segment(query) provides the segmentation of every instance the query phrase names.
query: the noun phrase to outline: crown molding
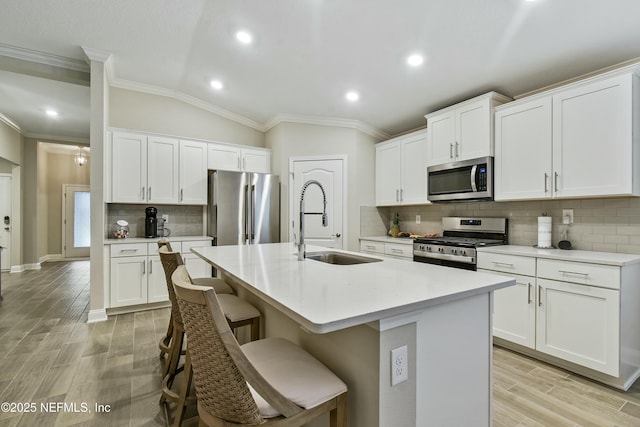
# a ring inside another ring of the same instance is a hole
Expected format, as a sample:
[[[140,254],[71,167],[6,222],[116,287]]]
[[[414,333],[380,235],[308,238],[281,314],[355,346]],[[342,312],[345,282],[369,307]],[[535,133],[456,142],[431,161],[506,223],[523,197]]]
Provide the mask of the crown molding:
[[[114,78],[109,84],[113,87],[155,95],[169,97],[175,99],[220,116],[247,126],[262,132],[266,131],[263,124],[236,113],[230,111],[186,94],[157,86],[149,85],[122,79],[118,79]]]
[[[17,59],[68,69],[84,72],[89,72],[89,65],[84,61],[52,54],[18,47],[0,43],[0,56],[5,56]]]
[[[2,113],[0,113],[0,120],[16,131],[21,134],[23,134],[23,133],[19,125],[13,121],[8,117]]]
[[[81,150],[85,155],[85,156],[90,157],[90,147],[84,145],[66,144],[62,142],[58,143],[51,142],[39,141],[43,150],[48,153],[60,154],[74,156]]]
[[[111,56],[111,52],[84,46],[81,47],[86,56],[88,60],[92,61],[107,62]]]
[[[278,114],[266,122],[264,126],[264,130],[265,132],[277,125],[284,122],[316,125],[338,127],[350,128],[358,130],[373,137],[382,140],[390,139],[390,135],[364,122],[358,120],[335,118],[320,116],[297,115],[291,114]]]

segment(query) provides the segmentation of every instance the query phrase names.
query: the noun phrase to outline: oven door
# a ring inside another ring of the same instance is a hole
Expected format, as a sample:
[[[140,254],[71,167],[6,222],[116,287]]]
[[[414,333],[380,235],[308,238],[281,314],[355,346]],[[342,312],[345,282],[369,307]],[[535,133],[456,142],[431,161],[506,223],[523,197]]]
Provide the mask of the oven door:
[[[434,202],[481,200],[493,200],[493,157],[484,157],[469,160],[428,167],[428,200]]]

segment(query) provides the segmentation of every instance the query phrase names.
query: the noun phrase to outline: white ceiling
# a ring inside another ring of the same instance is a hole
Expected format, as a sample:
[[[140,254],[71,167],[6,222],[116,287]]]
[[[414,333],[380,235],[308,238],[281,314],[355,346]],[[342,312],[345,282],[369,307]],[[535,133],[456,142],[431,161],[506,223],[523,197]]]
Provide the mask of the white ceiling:
[[[295,115],[358,120],[391,135],[425,125],[423,114],[493,89],[512,97],[556,82],[640,56],[640,1],[636,0],[428,0],[183,0],[93,0],[41,1],[3,0],[0,15],[0,40],[7,45],[83,61],[82,46],[113,53],[113,85],[142,85],[184,95],[245,118],[260,129],[276,115]],[[0,73],[0,112],[18,124],[25,133],[88,138],[88,87],[4,71]],[[233,36],[241,28],[253,33],[254,43],[244,47]],[[426,57],[423,65],[413,69],[406,64],[407,55],[418,52]],[[43,117],[41,111],[49,104],[59,109],[60,117],[53,122]],[[361,93],[359,102],[347,102],[343,95],[351,88]],[[212,78],[221,79],[227,87],[219,93],[208,86]]]

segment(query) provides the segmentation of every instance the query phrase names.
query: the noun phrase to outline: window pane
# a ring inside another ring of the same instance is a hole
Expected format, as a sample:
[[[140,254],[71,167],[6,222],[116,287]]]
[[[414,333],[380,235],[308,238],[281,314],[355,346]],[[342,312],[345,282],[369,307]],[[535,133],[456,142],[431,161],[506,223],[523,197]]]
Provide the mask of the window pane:
[[[74,192],[74,247],[78,248],[83,247],[90,247],[90,192]]]

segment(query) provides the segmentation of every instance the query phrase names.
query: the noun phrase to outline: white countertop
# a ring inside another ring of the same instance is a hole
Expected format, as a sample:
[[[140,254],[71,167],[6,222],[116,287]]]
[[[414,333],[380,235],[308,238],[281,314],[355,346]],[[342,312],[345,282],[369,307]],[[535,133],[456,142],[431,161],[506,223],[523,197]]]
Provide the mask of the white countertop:
[[[374,241],[388,243],[396,243],[403,244],[412,245],[415,239],[411,238],[402,238],[387,236],[373,236],[369,237],[360,237],[360,240]]]
[[[525,256],[565,261],[584,262],[588,263],[621,266],[640,262],[640,255],[579,250],[541,249],[529,246],[504,245],[481,248],[476,249],[480,253],[484,252],[490,253]]]
[[[279,309],[308,330],[315,333],[325,333],[427,308],[434,305],[487,292],[515,284],[514,280],[504,276],[463,270],[371,255],[365,257],[382,259],[382,261],[355,265],[333,265],[308,259],[299,262],[293,243],[283,243],[240,246],[216,246],[191,249],[215,267],[240,280],[247,289]],[[307,252],[327,250],[327,248],[308,246]],[[359,256],[365,256],[359,253],[347,252]]]
[[[104,242],[105,245],[119,244],[132,243],[156,243],[161,237],[155,238],[134,237],[128,238],[130,237],[122,239],[105,239]],[[204,241],[209,240],[210,242],[213,238],[210,236],[196,235],[198,236],[171,236],[165,239],[176,242],[189,241],[197,241],[201,240]]]

